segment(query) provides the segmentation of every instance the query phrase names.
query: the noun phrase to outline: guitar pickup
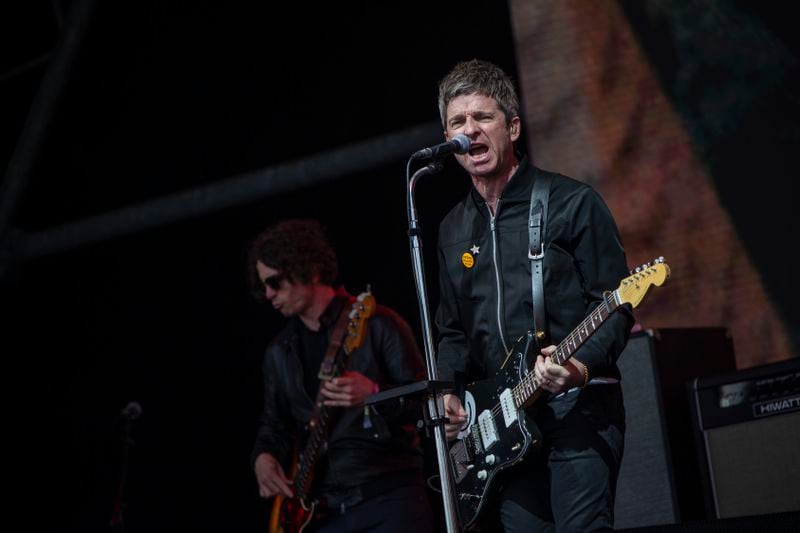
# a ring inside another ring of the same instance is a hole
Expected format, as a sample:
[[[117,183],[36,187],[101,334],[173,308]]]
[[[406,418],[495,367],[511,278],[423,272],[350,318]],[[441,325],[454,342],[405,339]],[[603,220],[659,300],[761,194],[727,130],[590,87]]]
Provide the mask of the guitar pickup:
[[[484,450],[488,450],[493,444],[499,440],[497,430],[491,410],[486,409],[478,417],[478,423],[481,440]]]
[[[500,404],[503,415],[506,429],[518,420],[518,410],[511,389],[505,389],[500,396]]]

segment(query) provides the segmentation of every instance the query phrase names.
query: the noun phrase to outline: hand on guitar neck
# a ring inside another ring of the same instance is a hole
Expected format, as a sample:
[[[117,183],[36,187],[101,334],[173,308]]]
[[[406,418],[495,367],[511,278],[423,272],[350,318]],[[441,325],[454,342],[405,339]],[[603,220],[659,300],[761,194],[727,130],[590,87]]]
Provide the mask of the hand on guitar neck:
[[[327,399],[323,402],[327,406],[333,406],[350,407],[363,405],[364,401],[366,397],[378,392],[378,384],[374,382],[359,372],[351,371],[346,371],[341,376],[325,381],[324,386],[320,389],[320,393]]]
[[[584,387],[588,381],[588,373],[584,364],[574,358],[570,358],[560,365],[550,358],[557,348],[554,344],[541,349],[541,354],[537,356],[534,368],[535,375],[541,384],[541,388],[553,394],[558,394],[569,390],[576,387]]]
[[[566,391],[576,387],[584,387],[588,381],[588,374],[584,364],[575,359],[570,359],[560,365],[553,361],[550,356],[555,352],[557,346],[551,345],[542,349],[536,360],[534,371],[537,379],[541,384],[542,389],[554,394]],[[445,425],[446,436],[448,440],[454,439],[462,429],[468,418],[467,413],[458,396],[451,394],[444,394],[443,399],[445,414],[449,421]]]

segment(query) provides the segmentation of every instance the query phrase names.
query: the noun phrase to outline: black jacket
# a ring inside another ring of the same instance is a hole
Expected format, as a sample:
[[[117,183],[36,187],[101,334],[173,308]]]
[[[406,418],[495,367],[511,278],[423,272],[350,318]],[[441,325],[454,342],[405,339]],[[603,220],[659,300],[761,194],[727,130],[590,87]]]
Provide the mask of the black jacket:
[[[515,342],[532,327],[531,265],[527,255],[529,238],[527,225],[533,181],[546,172],[531,165],[525,158],[503,192],[493,220],[487,205],[474,187],[464,200],[455,206],[440,224],[438,245],[441,299],[436,318],[438,333],[438,364],[441,380],[451,380],[457,370],[465,372],[469,380],[489,378],[499,369]],[[551,341],[558,345],[603,299],[603,292],[616,289],[628,274],[623,247],[612,215],[601,198],[590,186],[567,177],[550,173],[552,180],[545,237],[544,278],[545,305]],[[591,376],[619,377],[616,361],[626,343],[634,320],[627,306],[622,306],[573,356],[586,365]],[[469,269],[461,259],[465,251],[472,254],[475,264]]]
[[[413,469],[421,469],[422,459],[416,422],[422,415],[418,402],[396,402],[379,403],[376,409],[370,409],[369,421],[372,427],[365,427],[364,407],[338,409],[338,418],[329,436],[327,452],[320,459],[315,473],[318,492],[329,494],[349,489],[374,480],[385,473]],[[253,464],[258,455],[265,452],[274,456],[287,468],[293,448],[304,433],[304,427],[311,415],[315,398],[310,398],[304,387],[299,335],[304,325],[294,316],[267,348],[264,360],[264,406],[259,429],[251,458]],[[386,307],[378,306],[375,315],[369,319],[364,343],[351,354],[347,369],[359,372],[378,383],[382,390],[424,379],[425,373],[422,359],[409,326],[400,316]],[[348,305],[348,295],[341,290],[330,304],[337,317],[342,305]]]

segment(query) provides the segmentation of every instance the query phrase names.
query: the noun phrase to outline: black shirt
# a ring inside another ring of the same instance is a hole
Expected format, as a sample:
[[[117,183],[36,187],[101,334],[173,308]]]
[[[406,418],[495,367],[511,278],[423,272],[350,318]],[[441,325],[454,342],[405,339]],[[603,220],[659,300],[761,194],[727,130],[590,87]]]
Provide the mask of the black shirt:
[[[320,317],[320,327],[318,331],[313,331],[303,324],[299,329],[300,351],[299,355],[302,363],[304,388],[312,400],[316,399],[319,387],[319,371],[330,341],[330,336],[343,304],[343,300],[334,298]]]

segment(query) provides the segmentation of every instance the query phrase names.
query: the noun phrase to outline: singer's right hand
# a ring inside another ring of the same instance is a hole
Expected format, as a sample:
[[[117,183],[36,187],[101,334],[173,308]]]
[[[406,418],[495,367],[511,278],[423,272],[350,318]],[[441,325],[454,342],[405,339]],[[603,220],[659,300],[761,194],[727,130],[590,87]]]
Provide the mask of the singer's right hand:
[[[458,396],[450,394],[444,394],[443,399],[445,415],[449,420],[445,425],[445,430],[448,441],[454,439],[458,434],[461,428],[467,420],[467,414]]]
[[[259,493],[262,498],[269,498],[278,494],[291,498],[294,496],[290,486],[291,482],[285,475],[283,469],[275,457],[267,453],[262,453],[257,458],[255,465],[255,472],[259,488]]]

